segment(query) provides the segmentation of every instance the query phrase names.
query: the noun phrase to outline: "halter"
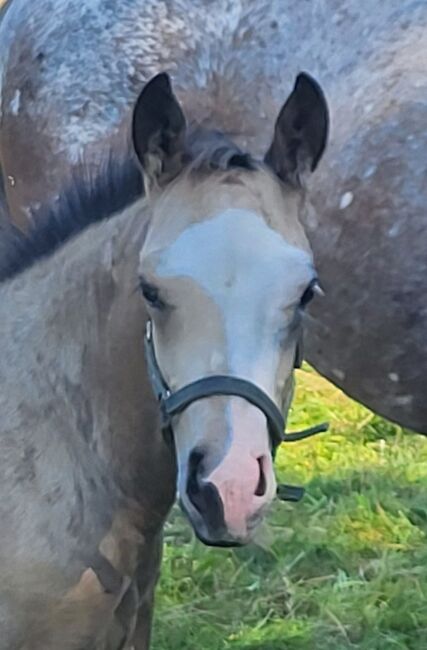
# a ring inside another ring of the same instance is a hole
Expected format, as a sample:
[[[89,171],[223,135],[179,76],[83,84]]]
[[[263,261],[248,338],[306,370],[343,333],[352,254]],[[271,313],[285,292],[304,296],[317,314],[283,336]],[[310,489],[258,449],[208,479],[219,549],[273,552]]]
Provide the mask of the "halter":
[[[152,332],[152,321],[147,320],[144,344],[148,373],[154,394],[159,404],[162,418],[162,429],[171,432],[173,417],[181,413],[194,402],[214,396],[236,396],[244,399],[256,407],[264,414],[266,418],[274,456],[277,448],[282,442],[293,442],[305,439],[322,432],[328,431],[328,424],[324,423],[304,430],[285,434],[285,421],[281,412],[277,406],[265,392],[250,381],[238,377],[226,375],[214,375],[201,378],[173,392],[171,391],[162,374],[156,358]],[[304,493],[304,489],[292,486],[283,485],[279,486],[278,495],[281,500],[299,501]],[[297,348],[294,367],[299,368],[302,360],[302,342],[299,341]]]

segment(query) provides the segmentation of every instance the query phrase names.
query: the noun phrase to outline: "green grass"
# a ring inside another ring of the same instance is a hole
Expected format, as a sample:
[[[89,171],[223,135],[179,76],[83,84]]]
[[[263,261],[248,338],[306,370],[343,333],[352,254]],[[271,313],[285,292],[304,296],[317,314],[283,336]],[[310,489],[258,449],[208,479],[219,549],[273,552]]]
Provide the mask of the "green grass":
[[[349,399],[306,367],[298,376],[298,390],[291,417],[291,428],[300,428],[327,419],[331,424],[331,432],[313,439],[281,448],[277,460],[278,480],[307,486],[306,496],[300,504],[276,503],[254,546],[238,550],[207,549],[195,541],[188,524],[175,509],[166,528],[165,556],[157,600],[153,650],[338,650],[348,648],[367,650],[427,650],[427,439],[404,431],[374,415]]]

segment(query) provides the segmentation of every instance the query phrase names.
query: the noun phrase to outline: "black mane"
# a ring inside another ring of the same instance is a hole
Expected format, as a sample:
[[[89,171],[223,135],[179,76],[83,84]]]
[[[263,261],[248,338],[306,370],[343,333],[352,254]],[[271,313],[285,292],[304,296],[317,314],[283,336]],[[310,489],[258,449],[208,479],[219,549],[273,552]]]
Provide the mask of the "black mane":
[[[143,193],[142,175],[133,157],[118,160],[111,152],[109,156],[95,171],[91,171],[89,165],[84,164],[72,172],[71,181],[55,202],[32,212],[32,225],[25,235],[9,221],[2,213],[2,204],[6,202],[0,200],[0,282],[10,279],[30,267],[39,260],[53,253],[68,240],[92,224],[106,219],[120,212],[137,200]],[[250,155],[243,152],[222,133],[198,127],[189,131],[187,145],[190,156],[189,168],[209,173],[236,168],[255,170],[257,165]]]
[[[31,266],[38,260],[51,254],[67,241],[91,224],[104,220],[121,211],[143,194],[143,183],[141,173],[133,159],[117,161],[111,154],[95,173],[91,172],[88,166],[83,166],[83,170],[72,173],[71,181],[55,202],[32,212],[32,225],[26,235],[11,224],[0,226],[0,282],[12,278]],[[9,221],[0,214],[0,224]]]

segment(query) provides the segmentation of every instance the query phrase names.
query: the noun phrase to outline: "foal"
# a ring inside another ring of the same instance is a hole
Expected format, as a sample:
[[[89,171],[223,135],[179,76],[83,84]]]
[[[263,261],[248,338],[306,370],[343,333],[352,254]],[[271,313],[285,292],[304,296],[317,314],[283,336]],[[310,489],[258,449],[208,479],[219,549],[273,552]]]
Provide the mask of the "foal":
[[[54,209],[26,239],[17,234],[1,270],[0,305],[2,352],[0,359],[0,650],[148,649],[153,595],[160,562],[162,528],[176,491],[197,535],[209,545],[247,544],[276,492],[271,455],[280,439],[278,408],[286,414],[292,395],[292,376],[304,308],[312,296],[316,278],[311,252],[298,218],[306,208],[305,180],[318,164],[326,143],[328,120],[326,104],[318,85],[306,75],[300,75],[277,120],[273,140],[263,162],[254,160],[217,132],[187,128],[184,116],[166,75],[161,73],[145,86],[133,111],[133,143],[144,177],[146,197],[106,221],[106,203],[127,203],[112,176],[113,162],[91,189],[82,184],[59,200],[60,219]],[[163,414],[187,386],[191,398],[173,410],[163,430],[153,389],[161,383]],[[143,335],[147,321],[150,325],[146,341],[150,373],[143,356]],[[209,378],[222,383],[208,395]],[[198,379],[204,379],[203,394],[195,394]],[[225,390],[224,378],[232,381],[229,393]]]

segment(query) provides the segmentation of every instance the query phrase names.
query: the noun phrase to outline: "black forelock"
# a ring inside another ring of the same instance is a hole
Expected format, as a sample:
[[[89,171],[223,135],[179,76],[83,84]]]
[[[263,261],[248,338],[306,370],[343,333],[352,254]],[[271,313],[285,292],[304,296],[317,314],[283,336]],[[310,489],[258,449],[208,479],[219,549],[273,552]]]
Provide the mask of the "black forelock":
[[[256,163],[250,154],[244,152],[230,139],[228,135],[220,131],[205,128],[198,126],[190,127],[187,139],[187,146],[191,161],[190,165],[192,169],[198,169],[208,171],[225,171],[235,168],[239,168],[251,171],[256,169]]]

